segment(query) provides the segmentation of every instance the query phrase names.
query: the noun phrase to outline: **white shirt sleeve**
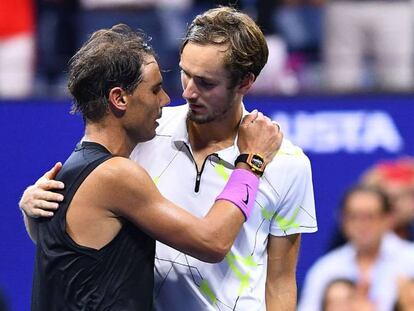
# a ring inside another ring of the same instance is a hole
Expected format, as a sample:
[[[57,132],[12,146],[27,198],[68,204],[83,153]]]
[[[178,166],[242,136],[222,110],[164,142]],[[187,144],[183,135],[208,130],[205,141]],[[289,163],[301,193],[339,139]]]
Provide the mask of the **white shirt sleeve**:
[[[272,175],[269,179],[274,179],[274,184],[279,184],[280,194],[280,203],[276,208],[275,213],[270,225],[270,234],[277,236],[284,236],[299,233],[308,233],[317,231],[317,225],[313,189],[311,167],[309,159],[298,147],[288,146],[290,148],[285,148],[281,149],[282,153],[276,156],[272,163],[275,162],[274,169],[272,168]]]

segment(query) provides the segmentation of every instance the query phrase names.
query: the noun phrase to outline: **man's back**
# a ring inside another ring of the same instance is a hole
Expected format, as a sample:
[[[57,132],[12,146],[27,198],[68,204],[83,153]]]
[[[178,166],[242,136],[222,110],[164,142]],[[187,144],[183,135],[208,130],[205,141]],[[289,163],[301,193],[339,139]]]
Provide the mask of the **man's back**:
[[[69,206],[76,192],[83,182],[94,169],[112,156],[104,147],[98,144],[89,142],[84,142],[78,146],[64,165],[57,178],[67,184],[62,193],[66,196],[60,208],[52,219],[43,219],[39,225],[39,229],[32,300],[32,310],[150,310],[152,302],[153,272],[154,249],[155,245],[154,240],[133,226],[128,222],[124,222],[121,230],[110,242],[98,250],[77,244],[67,232],[67,222],[66,217]]]

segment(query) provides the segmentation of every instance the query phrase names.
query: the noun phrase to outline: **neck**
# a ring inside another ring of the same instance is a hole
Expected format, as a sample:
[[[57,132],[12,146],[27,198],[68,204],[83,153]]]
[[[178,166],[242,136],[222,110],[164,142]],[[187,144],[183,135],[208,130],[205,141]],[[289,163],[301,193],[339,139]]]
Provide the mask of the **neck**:
[[[359,249],[357,252],[357,257],[359,262],[368,263],[376,261],[377,258],[379,254],[380,249],[380,245],[379,244],[375,246],[370,248]]]
[[[193,150],[195,151],[210,147],[214,145],[219,149],[223,149],[232,145],[237,135],[238,129],[243,112],[241,102],[234,105],[232,109],[227,112],[222,118],[207,123],[201,124],[196,123],[190,120],[187,120],[187,125],[189,140]]]
[[[136,144],[137,143],[132,141],[121,127],[117,126],[111,125],[111,121],[105,120],[97,123],[90,123],[86,125],[85,130],[85,135],[84,140],[98,143],[104,146],[109,151],[114,155],[129,157]]]

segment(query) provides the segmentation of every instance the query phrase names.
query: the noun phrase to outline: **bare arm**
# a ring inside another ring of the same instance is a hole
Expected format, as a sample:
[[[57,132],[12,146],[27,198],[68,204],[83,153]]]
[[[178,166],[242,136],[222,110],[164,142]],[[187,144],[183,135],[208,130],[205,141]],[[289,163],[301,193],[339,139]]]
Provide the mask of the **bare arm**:
[[[199,218],[174,204],[162,196],[146,171],[130,161],[122,158],[113,158],[100,166],[99,170],[102,174],[96,176],[96,180],[101,180],[97,192],[106,194],[102,201],[105,210],[110,209],[114,214],[125,218],[154,238],[160,241],[201,260],[209,262],[217,262],[222,260],[233,242],[245,219],[239,208],[229,201],[222,200],[216,201],[207,215],[203,218]],[[117,181],[116,187],[111,186]]]
[[[300,235],[298,234],[283,237],[269,236],[268,249],[268,263],[266,285],[266,304],[267,310],[272,310],[291,311],[296,310],[297,296],[296,273],[296,268],[300,242]]]
[[[63,189],[65,185],[61,182],[53,180],[63,165],[59,162],[54,165],[52,169],[45,173],[42,177],[38,179],[34,185],[30,186],[25,190],[19,203],[19,206],[22,212],[27,233],[35,244],[37,240],[37,233],[36,218],[41,217],[53,217],[53,211],[59,207],[57,202],[61,202],[63,199],[63,195],[49,191],[53,189]]]

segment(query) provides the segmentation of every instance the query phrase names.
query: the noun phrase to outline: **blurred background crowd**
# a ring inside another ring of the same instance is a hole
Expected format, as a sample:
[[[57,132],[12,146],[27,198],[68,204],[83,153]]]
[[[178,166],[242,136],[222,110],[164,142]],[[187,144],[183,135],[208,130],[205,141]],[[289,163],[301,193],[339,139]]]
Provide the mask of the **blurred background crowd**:
[[[345,191],[338,209],[338,223],[337,234],[332,237],[331,248],[312,265],[307,273],[304,285],[301,292],[299,311],[378,311],[410,311],[414,310],[414,168],[414,158],[400,158],[399,160],[379,162],[362,174],[358,182]]]
[[[1,0],[0,5],[0,97],[19,98],[29,96],[65,96],[65,70],[68,60],[74,52],[94,30],[121,22],[143,30],[152,38],[152,43],[159,56],[162,67],[165,71],[166,88],[172,95],[180,93],[178,65],[178,48],[187,24],[199,12],[220,4],[231,4],[246,12],[254,18],[266,34],[270,50],[269,62],[255,86],[254,93],[268,95],[325,92],[370,92],[374,91],[405,92],[413,90],[414,26],[413,20],[414,8],[411,0],[240,0],[236,1],[192,0]]]
[[[252,91],[255,96],[367,93],[402,93],[412,99],[414,92],[414,5],[412,0],[250,0],[228,1],[198,0],[0,0],[0,104],[2,99],[67,99],[66,82],[66,70],[69,59],[93,31],[121,22],[142,30],[150,36],[162,68],[166,90],[175,98],[180,98],[181,90],[178,64],[180,40],[184,33],[188,22],[197,14],[214,6],[232,4],[252,16],[261,27],[267,37],[270,53],[268,63],[257,80]],[[400,155],[397,150],[392,155],[393,159],[381,160],[360,172],[360,176],[352,181],[353,186],[339,191],[344,196],[338,207],[334,200],[326,207],[317,206],[317,211],[336,210],[337,234],[328,237],[331,247],[310,266],[300,287],[299,311],[375,311],[410,311],[414,309],[414,158]],[[348,150],[338,148],[339,153],[349,152],[349,159],[357,152],[355,140],[345,138]],[[370,123],[369,116],[377,118],[385,114],[362,114],[355,106],[351,112]],[[333,222],[330,216],[318,214],[320,231],[324,231],[325,221]],[[320,128],[329,131],[334,125],[328,122],[333,115],[327,114]],[[3,301],[0,294],[0,311],[8,310],[8,298]],[[323,193],[323,187],[314,187],[317,195],[329,198],[330,193]],[[348,114],[344,113],[341,118],[347,124]],[[367,154],[361,146],[361,160]],[[335,182],[333,177],[320,183]],[[405,146],[403,151],[412,150],[412,146]],[[326,155],[328,148],[320,151]],[[35,177],[26,177],[29,182]],[[333,136],[326,137],[328,143]],[[386,125],[389,119],[382,119]]]

